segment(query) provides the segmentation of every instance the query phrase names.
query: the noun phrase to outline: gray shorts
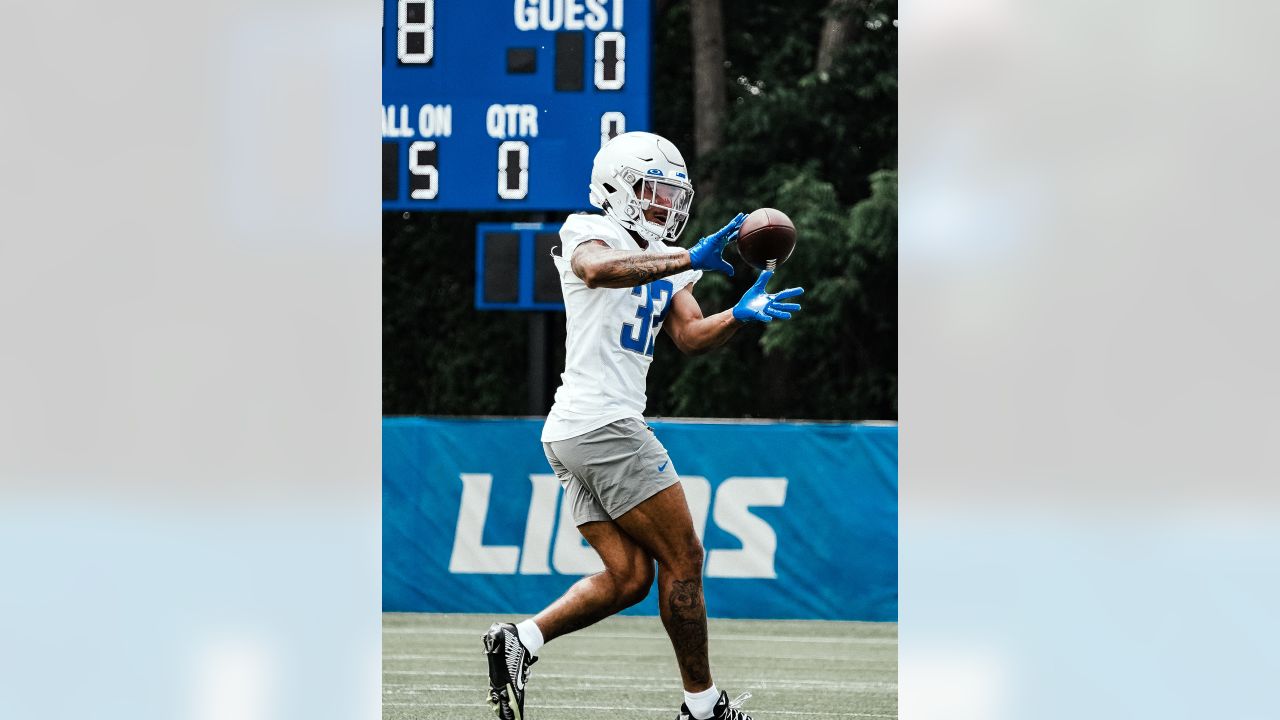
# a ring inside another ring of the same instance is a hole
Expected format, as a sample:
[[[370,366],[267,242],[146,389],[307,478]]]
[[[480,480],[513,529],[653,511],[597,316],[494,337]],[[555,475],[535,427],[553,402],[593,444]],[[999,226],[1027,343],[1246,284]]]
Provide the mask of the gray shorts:
[[[665,449],[647,424],[637,418],[626,418],[570,439],[542,443],[547,459],[565,489],[565,502],[570,502],[575,524],[616,519],[655,494],[680,481]]]

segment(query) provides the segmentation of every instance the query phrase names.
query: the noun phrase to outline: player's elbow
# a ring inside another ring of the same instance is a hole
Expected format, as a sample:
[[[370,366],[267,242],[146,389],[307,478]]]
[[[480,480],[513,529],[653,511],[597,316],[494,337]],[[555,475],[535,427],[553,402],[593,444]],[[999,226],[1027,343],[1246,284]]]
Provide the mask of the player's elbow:
[[[574,268],[575,272],[588,288],[594,289],[601,287],[602,275],[598,267],[594,265],[585,265],[585,264]]]
[[[588,262],[576,255],[571,260],[570,267],[573,273],[590,288],[595,288],[599,286],[599,274],[598,270],[593,263]]]
[[[700,345],[686,333],[671,333],[673,343],[684,355],[691,356],[695,356],[704,354],[711,348]]]

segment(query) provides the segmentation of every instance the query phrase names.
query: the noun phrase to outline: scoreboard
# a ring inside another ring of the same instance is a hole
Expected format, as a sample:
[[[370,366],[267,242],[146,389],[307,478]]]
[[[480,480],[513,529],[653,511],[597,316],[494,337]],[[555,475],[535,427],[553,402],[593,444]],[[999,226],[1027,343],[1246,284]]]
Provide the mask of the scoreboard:
[[[565,311],[559,272],[550,257],[553,248],[562,244],[559,234],[562,223],[478,223],[476,231],[476,268],[475,307],[479,310]]]
[[[649,129],[651,10],[649,0],[384,0],[382,122],[383,210],[443,210],[589,210],[588,187],[592,159],[604,141],[624,131]]]

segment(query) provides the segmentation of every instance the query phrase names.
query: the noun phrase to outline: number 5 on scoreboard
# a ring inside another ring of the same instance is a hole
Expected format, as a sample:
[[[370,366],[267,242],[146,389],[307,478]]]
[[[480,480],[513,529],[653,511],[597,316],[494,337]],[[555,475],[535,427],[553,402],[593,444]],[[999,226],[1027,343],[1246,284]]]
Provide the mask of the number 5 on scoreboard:
[[[497,181],[499,198],[506,200],[517,200],[524,199],[528,192],[528,163],[529,149],[527,143],[522,141],[507,141],[500,144],[498,151],[498,172]]]
[[[436,198],[439,188],[438,153],[435,141],[419,141],[409,144],[410,198],[417,200],[430,200]]]

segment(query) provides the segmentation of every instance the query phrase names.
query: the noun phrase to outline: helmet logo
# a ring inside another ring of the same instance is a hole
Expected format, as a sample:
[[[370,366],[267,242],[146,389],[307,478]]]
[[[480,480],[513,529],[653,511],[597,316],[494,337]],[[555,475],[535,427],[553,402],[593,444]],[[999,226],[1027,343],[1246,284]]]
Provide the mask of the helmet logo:
[[[652,175],[662,176],[663,174],[662,170],[657,168],[652,168],[647,171],[647,174]]]

